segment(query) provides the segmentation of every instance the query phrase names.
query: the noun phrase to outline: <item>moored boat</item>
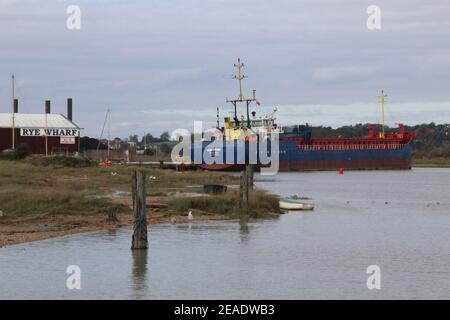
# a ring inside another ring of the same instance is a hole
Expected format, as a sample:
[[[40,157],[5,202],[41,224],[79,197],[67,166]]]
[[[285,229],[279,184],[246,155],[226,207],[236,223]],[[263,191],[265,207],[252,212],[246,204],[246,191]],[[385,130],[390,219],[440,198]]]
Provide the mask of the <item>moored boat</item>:
[[[314,204],[301,202],[302,201],[290,198],[280,198],[279,203],[280,209],[289,210],[314,210]]]

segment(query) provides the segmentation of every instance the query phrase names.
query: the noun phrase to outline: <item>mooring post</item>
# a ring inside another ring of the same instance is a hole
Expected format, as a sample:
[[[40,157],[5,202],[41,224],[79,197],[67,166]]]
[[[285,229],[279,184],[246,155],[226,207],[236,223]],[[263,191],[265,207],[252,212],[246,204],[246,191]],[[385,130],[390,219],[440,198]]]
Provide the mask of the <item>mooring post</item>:
[[[131,174],[131,179],[132,183],[131,188],[132,202],[133,208],[133,212],[135,212],[136,208],[136,171],[133,171]]]
[[[246,210],[248,209],[248,165],[245,165],[240,178],[240,208]]]
[[[248,177],[249,183],[248,181],[249,188],[253,189],[254,183],[254,166],[253,164],[249,164],[247,169],[248,171]]]
[[[134,213],[134,230],[132,238],[132,249],[148,249],[147,230],[146,207],[146,192],[145,181],[146,183],[145,174],[142,170],[135,172],[136,180],[136,190],[134,200],[135,204]]]

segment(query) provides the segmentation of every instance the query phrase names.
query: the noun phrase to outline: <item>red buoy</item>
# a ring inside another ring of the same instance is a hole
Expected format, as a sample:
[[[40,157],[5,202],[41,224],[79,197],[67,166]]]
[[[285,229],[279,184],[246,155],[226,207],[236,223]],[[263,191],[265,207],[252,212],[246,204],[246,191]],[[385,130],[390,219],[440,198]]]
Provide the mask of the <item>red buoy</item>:
[[[339,169],[339,174],[342,174],[340,175],[344,174],[344,169],[342,168]]]

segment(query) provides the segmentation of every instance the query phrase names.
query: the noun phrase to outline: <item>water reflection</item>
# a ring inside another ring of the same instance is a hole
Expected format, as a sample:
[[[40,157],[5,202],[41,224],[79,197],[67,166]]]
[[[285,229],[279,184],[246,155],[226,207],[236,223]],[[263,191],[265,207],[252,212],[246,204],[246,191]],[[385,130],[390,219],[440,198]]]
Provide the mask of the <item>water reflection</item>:
[[[117,236],[117,229],[107,229],[106,231],[106,235],[110,238],[116,238]]]
[[[132,271],[133,283],[133,290],[134,298],[142,298],[145,294],[147,287],[147,280],[146,282],[147,276],[148,250],[131,250],[133,258],[133,267]]]
[[[249,239],[250,229],[249,231],[248,219],[243,218],[239,220],[239,224],[240,236],[241,242],[247,242]]]

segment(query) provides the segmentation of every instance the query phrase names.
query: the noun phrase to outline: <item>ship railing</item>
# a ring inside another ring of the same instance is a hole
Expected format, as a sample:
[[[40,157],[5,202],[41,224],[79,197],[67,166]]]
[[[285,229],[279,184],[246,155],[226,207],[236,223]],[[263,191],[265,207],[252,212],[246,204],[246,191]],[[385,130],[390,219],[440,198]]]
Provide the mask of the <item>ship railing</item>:
[[[307,145],[299,145],[300,149],[307,151],[341,151],[364,150],[399,150],[403,148],[405,144],[397,143],[391,143],[387,144],[346,144],[342,145],[338,144],[322,145],[317,144]]]

